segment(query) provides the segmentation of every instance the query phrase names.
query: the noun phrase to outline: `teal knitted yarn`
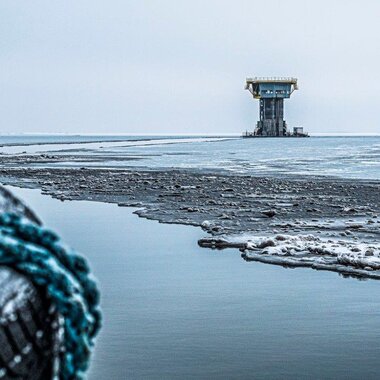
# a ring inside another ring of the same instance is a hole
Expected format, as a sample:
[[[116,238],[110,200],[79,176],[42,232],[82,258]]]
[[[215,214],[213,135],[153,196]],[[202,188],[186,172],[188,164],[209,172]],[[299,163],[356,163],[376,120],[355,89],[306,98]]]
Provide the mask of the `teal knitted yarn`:
[[[86,260],[75,252],[64,245],[55,233],[41,226],[32,223],[25,219],[14,214],[0,214],[0,265],[6,265],[12,267],[25,275],[37,286],[45,288],[60,317],[63,318],[63,326],[62,353],[59,357],[58,376],[61,380],[82,379],[89,365],[91,350],[94,344],[94,339],[99,331],[101,323],[101,316],[99,304],[99,291],[96,283],[90,273]]]

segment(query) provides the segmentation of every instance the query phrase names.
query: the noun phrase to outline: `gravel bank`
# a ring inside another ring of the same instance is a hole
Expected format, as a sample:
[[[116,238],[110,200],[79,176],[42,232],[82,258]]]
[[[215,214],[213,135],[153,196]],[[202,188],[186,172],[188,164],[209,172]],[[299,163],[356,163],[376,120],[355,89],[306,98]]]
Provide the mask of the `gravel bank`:
[[[380,232],[380,195],[380,183],[374,182],[328,179],[294,179],[290,180],[262,177],[243,176],[174,170],[168,171],[93,169],[86,168],[76,169],[5,168],[0,170],[1,183],[24,187],[41,188],[43,192],[61,200],[89,200],[116,203],[120,206],[138,207],[136,215],[166,223],[175,223],[200,226],[212,236],[199,241],[201,245],[219,248],[232,246],[224,236],[244,234],[269,237],[281,234],[296,236],[311,234],[321,240],[322,246],[329,238],[331,245],[343,240],[353,244],[377,244]],[[257,257],[243,252],[243,256],[248,260]],[[239,245],[240,250],[250,250],[245,245]],[[289,250],[282,256],[293,256]],[[342,265],[353,266],[353,262],[347,262]]]

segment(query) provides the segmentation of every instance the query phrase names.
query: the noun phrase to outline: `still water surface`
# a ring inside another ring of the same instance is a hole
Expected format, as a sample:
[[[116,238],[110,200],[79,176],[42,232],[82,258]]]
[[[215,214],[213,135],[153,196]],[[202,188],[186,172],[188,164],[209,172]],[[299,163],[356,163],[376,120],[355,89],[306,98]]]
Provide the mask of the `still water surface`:
[[[245,263],[235,250],[215,251],[199,248],[196,240],[204,235],[201,230],[193,227],[161,224],[137,218],[129,209],[107,204],[80,201],[60,202],[42,194],[37,190],[12,189],[35,209],[47,225],[59,231],[66,241],[84,254],[90,261],[101,288],[104,326],[99,337],[89,379],[299,379],[378,379],[380,372],[380,282],[345,279],[334,273],[300,269],[293,270],[257,263]]]

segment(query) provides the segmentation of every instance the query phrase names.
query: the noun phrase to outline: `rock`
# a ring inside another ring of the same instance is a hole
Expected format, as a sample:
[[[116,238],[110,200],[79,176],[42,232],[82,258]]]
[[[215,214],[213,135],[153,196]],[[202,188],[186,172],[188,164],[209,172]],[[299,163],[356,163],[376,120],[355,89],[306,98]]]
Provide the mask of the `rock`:
[[[266,211],[262,211],[261,213],[266,216],[270,218],[274,217],[276,214],[277,213],[273,210],[268,210]]]
[[[358,210],[352,207],[344,207],[342,211],[348,213],[357,213],[358,211]]]
[[[209,229],[211,226],[211,222],[207,220],[206,220],[201,223],[201,227],[205,229]]]
[[[261,243],[257,245],[257,248],[264,249],[262,248],[270,247],[274,247],[276,245],[274,241],[270,239],[268,239],[261,242]]]

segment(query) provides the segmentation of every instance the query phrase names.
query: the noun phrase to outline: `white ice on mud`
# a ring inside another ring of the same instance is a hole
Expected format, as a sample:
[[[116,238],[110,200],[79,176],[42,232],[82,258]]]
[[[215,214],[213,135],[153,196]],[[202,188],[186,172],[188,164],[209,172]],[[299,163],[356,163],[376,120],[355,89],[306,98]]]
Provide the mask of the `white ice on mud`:
[[[375,278],[380,279],[380,245],[376,243],[362,243],[343,240],[324,239],[311,235],[276,235],[272,237],[261,237],[248,234],[242,234],[240,235],[226,235],[218,237],[212,237],[201,239],[200,244],[207,247],[222,248],[235,247],[243,251],[243,258],[247,260],[257,261],[286,266],[301,267],[310,267],[316,269],[330,270],[353,275]]]

